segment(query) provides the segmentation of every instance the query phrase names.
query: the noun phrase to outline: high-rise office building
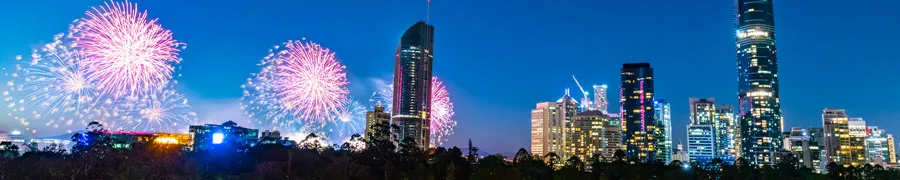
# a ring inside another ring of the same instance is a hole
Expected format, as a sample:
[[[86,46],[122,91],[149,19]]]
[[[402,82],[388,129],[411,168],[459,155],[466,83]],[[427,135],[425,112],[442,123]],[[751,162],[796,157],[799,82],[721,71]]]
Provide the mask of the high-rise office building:
[[[714,129],[713,125],[698,125],[692,124],[687,126],[687,139],[688,137],[687,153],[689,157],[690,162],[698,162],[698,159],[712,159],[715,155],[715,148],[714,144],[715,136]]]
[[[824,145],[823,143],[825,157],[828,157],[827,162],[832,162],[841,163],[850,161],[849,154],[850,139],[848,123],[848,117],[844,109],[839,109],[825,108],[822,115],[824,134]]]
[[[604,132],[604,123],[608,122],[609,117],[598,110],[588,110],[590,111],[581,112],[576,114],[573,119],[572,126],[567,133],[567,150],[566,154],[570,157],[574,156],[582,160],[587,160],[597,154],[602,154],[602,147],[605,146],[602,132]]]
[[[411,27],[403,34],[395,55],[394,88],[392,118],[393,123],[397,124],[400,128],[396,131],[402,139],[409,138],[413,138],[419,147],[427,148],[429,146],[430,130],[430,98],[432,77],[434,28],[432,25],[427,24],[423,21],[419,21]]]
[[[784,149],[791,153],[797,158],[799,163],[803,166],[809,168],[814,168],[812,158],[813,153],[811,152],[810,137],[805,129],[794,127],[787,136],[784,141]]]
[[[857,166],[865,163],[865,122],[860,118],[848,118],[845,110],[841,109],[825,108],[822,115],[824,132],[824,150],[829,162],[835,162],[840,164]]]
[[[892,136],[886,133],[884,129],[881,129],[876,126],[869,126],[867,130],[868,134],[866,140],[867,162],[876,162],[880,161],[883,162],[892,163],[896,162],[896,158],[891,150],[892,144],[889,140],[894,138]]]
[[[717,155],[721,156],[725,156],[738,157],[737,153],[739,150],[736,145],[739,138],[738,131],[739,133],[739,128],[735,128],[738,123],[734,117],[734,110],[732,105],[716,105],[716,131],[718,138],[716,147],[717,151]]]
[[[657,132],[655,135],[657,139],[657,159],[661,160],[667,164],[672,161],[672,137],[671,133],[672,129],[671,122],[671,105],[668,101],[661,99],[654,101],[654,106],[657,123]]]
[[[555,102],[546,102],[538,103],[535,109],[531,111],[532,116],[531,125],[532,123],[531,134],[531,150],[533,154],[543,156],[551,152],[561,157],[566,157],[567,139],[567,134],[572,125],[572,119],[576,112],[577,105],[574,100],[567,94]]]
[[[608,100],[606,96],[607,96],[607,85],[603,84],[604,85],[595,85],[593,86],[594,94],[594,109],[601,111],[604,114],[609,114],[608,111]]]
[[[559,113],[555,103],[551,102],[543,102],[537,104],[535,109],[531,110],[531,152],[536,155],[543,156],[550,152],[554,152],[558,154],[561,147],[562,140],[560,138],[563,132],[561,118],[558,117]]]
[[[772,165],[774,160],[774,154],[783,145],[781,135],[783,131],[783,121],[780,108],[777,61],[776,54],[773,0],[736,0],[735,8],[736,18],[736,52],[737,60],[739,117],[741,124],[741,154],[744,159],[752,164],[759,165]]]
[[[567,141],[568,134],[573,126],[573,120],[578,111],[579,106],[577,102],[574,98],[569,95],[569,91],[567,90],[565,95],[558,99],[556,103],[557,107],[555,108],[559,109],[560,117],[563,126],[562,131],[563,133],[561,138],[562,140],[561,154],[556,154],[565,159],[569,159],[570,155],[565,150],[569,144]]]
[[[365,136],[368,137],[370,133],[374,132],[373,126],[380,123],[389,124],[390,122],[390,118],[391,118],[389,113],[385,112],[385,107],[379,104],[380,105],[375,105],[373,111],[367,111],[366,114],[366,123]]]
[[[850,143],[851,147],[850,154],[852,159],[851,161],[851,165],[857,166],[866,164],[866,157],[865,140],[867,136],[866,128],[866,124],[863,118],[857,118],[849,118],[848,125],[850,137]]]
[[[809,139],[810,153],[811,161],[813,168],[816,172],[824,172],[826,166],[828,161],[823,152],[824,148],[824,128],[808,128],[807,133],[810,138]]]
[[[690,124],[695,125],[715,125],[716,120],[716,113],[715,102],[714,98],[689,98],[690,106]]]
[[[887,134],[888,149],[889,163],[898,163],[898,161],[895,146],[895,142],[893,137],[892,134]]]
[[[620,110],[622,122],[624,125],[624,144],[626,157],[630,160],[635,160],[647,162],[655,161],[656,149],[655,145],[657,141],[654,134],[656,128],[655,111],[653,105],[654,95],[653,70],[648,63],[625,63],[621,69]]]
[[[616,114],[609,114],[608,120],[603,126],[603,139],[605,143],[601,148],[601,153],[603,157],[609,159],[614,157],[616,150],[623,150],[623,144],[622,137],[623,127],[621,122],[621,118]]]

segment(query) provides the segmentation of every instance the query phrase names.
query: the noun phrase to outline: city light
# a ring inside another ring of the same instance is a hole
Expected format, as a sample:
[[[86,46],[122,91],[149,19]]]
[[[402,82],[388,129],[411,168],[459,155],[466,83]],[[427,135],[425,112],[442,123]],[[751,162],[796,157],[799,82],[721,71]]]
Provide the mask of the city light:
[[[214,134],[213,134],[212,138],[213,142],[211,143],[216,144],[222,144],[222,143],[224,139],[224,134],[220,133],[216,133]]]
[[[13,135],[21,135],[21,132],[17,130],[12,131],[10,134]]]
[[[159,137],[154,140],[154,143],[159,144],[177,144],[179,143],[177,139],[172,138],[168,137]],[[215,143],[215,133],[214,135],[214,145]],[[221,139],[219,139],[219,143],[221,143]]]

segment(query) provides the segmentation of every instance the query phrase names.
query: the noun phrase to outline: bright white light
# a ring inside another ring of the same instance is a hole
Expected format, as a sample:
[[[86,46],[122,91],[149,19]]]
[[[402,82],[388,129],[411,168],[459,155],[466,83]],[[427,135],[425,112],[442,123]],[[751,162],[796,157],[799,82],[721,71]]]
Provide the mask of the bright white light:
[[[224,134],[220,133],[216,133],[212,135],[213,142],[211,143],[216,144],[221,144],[223,142],[224,138]]]
[[[20,131],[16,130],[13,131],[9,134],[14,135],[19,135],[22,133]]]

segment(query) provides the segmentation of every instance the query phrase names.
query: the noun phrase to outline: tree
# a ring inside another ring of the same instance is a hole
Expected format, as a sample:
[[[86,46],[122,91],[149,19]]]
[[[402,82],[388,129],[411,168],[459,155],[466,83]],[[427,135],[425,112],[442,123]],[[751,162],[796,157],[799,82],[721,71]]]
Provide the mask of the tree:
[[[468,154],[467,158],[471,164],[477,161],[479,148],[473,146],[472,143],[471,138],[469,138],[468,145]]]
[[[12,158],[20,156],[19,155],[19,147],[11,142],[9,141],[2,141],[4,142],[0,142],[0,157]]]

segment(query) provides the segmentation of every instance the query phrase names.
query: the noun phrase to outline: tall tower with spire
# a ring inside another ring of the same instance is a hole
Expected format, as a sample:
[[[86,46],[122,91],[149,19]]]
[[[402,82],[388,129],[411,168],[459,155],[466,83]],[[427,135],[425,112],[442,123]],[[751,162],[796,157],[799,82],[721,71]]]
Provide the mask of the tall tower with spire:
[[[433,52],[434,26],[427,24],[423,21],[419,21],[408,29],[403,35],[397,49],[395,56],[394,88],[393,97],[392,122],[401,128],[395,130],[400,135],[401,141],[406,138],[413,138],[416,143],[419,147],[425,148],[429,147],[430,132],[431,92]]]
[[[749,163],[757,165],[772,165],[775,160],[775,152],[781,149],[783,139],[780,134],[783,130],[783,121],[780,107],[777,60],[776,55],[775,26],[774,21],[773,0],[735,0],[736,26],[736,52],[737,60],[739,116],[740,121],[742,144],[741,151],[742,158]]]

